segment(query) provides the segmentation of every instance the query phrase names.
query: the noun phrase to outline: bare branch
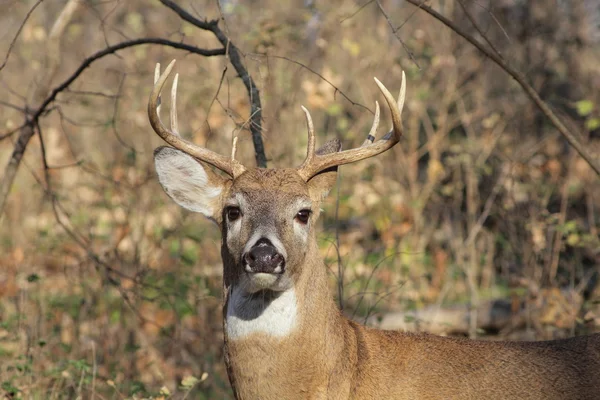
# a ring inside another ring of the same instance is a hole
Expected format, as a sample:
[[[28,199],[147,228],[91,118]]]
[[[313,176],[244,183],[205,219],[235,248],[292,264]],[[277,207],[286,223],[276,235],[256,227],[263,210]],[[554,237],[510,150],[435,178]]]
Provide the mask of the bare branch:
[[[102,97],[110,99],[114,99],[114,98],[118,97],[118,94],[105,93],[101,92],[90,91],[80,90],[76,90],[66,89],[66,90],[69,94],[85,96],[89,96]]]
[[[25,124],[22,125],[16,128],[2,134],[0,134],[0,141],[2,141],[10,137],[22,129],[25,125]]]
[[[339,21],[340,24],[346,21],[347,20],[352,18],[362,11],[362,10],[376,0],[369,0],[369,1],[359,6],[359,8],[347,16],[343,18]]]
[[[16,34],[10,44],[4,59],[0,67],[0,71],[5,67],[7,63],[13,48],[22,30],[26,24],[28,20],[36,8],[41,4],[43,0],[38,0],[31,8],[26,15],[23,21],[19,27]]]
[[[120,50],[145,44],[155,44],[168,46],[204,56],[209,56],[224,55],[225,49],[212,49],[208,50],[185,44],[157,38],[145,38],[122,42],[104,49],[83,60],[76,70],[63,82],[50,91],[50,94],[44,94],[45,99],[42,97],[39,101],[40,105],[27,117],[25,124],[21,127],[19,136],[8,163],[4,171],[4,176],[0,184],[0,212],[4,209],[4,205],[26,148],[29,141],[35,133],[35,128],[38,119],[46,113],[50,104],[54,102],[59,94],[68,89],[71,84],[90,66],[96,61],[108,55],[113,54]],[[37,94],[41,94],[40,88],[50,86],[42,84],[38,89]],[[53,74],[49,73],[46,76],[51,78]]]
[[[308,66],[298,61],[289,58],[284,56],[272,55],[258,54],[265,57],[270,58],[280,59],[297,65],[307,70],[311,73],[317,76],[322,80],[328,84],[334,89],[336,94],[338,93],[344,98],[353,106],[357,106],[366,110],[374,114],[369,108],[359,103],[354,101],[339,88],[321,74]]]
[[[0,105],[5,107],[14,109],[23,113],[27,111],[25,109],[11,103],[4,101],[0,100]]]
[[[118,87],[118,94],[114,98],[113,111],[110,123],[113,133],[118,142],[122,145],[127,148],[131,151],[135,153],[136,151],[135,147],[128,143],[122,138],[117,125],[117,117],[119,113],[119,103],[124,83],[126,78],[126,74],[123,75]]]
[[[68,88],[81,74],[86,69],[94,62],[106,56],[117,52],[117,51],[143,44],[158,44],[188,51],[192,53],[204,56],[215,56],[224,54],[224,49],[215,49],[207,50],[177,42],[156,38],[142,38],[123,42],[106,48],[85,59],[80,65],[74,73],[61,84],[54,89],[50,95],[39,108],[34,117],[39,117],[47,106],[54,101],[57,95]]]
[[[486,42],[493,51],[498,57],[503,58],[501,54],[496,48],[494,45],[484,32],[480,29],[479,25],[476,23],[475,19],[471,14],[464,4],[462,0],[459,0],[458,2],[462,9],[474,28],[475,28],[480,35]]]
[[[376,3],[381,12],[384,16],[394,35],[398,40],[401,44],[408,55],[419,70],[421,69],[415,58],[413,54],[408,47],[400,37],[397,33],[400,29],[402,25],[397,28],[394,27],[391,19],[381,4],[379,0],[377,0]]]
[[[78,4],[77,0],[69,0],[57,18],[51,30],[48,41],[48,50],[45,55],[44,77],[37,88],[34,97],[34,103],[39,104],[47,94],[47,93],[60,63],[60,41],[65,28],[75,12],[77,8]],[[43,111],[38,110],[36,117],[32,118],[26,115],[26,123],[20,131],[19,137],[5,171],[3,180],[0,183],[0,213],[4,209],[4,205],[9,192],[18,170],[21,161],[29,141],[34,134],[38,125],[38,119]],[[31,15],[31,10],[27,17]]]
[[[250,129],[254,146],[256,163],[258,167],[266,168],[267,163],[262,136],[262,109],[259,91],[243,62],[239,49],[230,41],[228,36],[219,28],[218,24],[219,20],[204,21],[194,17],[174,2],[170,0],[160,0],[162,4],[169,8],[179,15],[182,19],[198,28],[212,32],[223,46],[229,56],[229,60],[243,82],[247,90],[251,107],[250,113],[251,117]]]
[[[3,210],[5,202],[15,177],[26,148],[29,141],[35,132],[34,129],[34,124],[28,120],[19,130],[20,133],[8,163],[5,168],[4,177],[0,183],[0,217]]]
[[[43,70],[43,76],[34,96],[34,104],[40,103],[50,90],[51,85],[58,71],[61,61],[61,54],[60,43],[66,27],[77,10],[80,4],[79,0],[69,0],[60,13],[50,31],[47,42],[47,49],[45,55],[45,64]]]
[[[455,23],[422,2],[418,0],[406,0],[410,3],[426,12],[438,20],[468,41],[486,56],[492,60],[508,74],[516,80],[530,98],[555,127],[567,140],[571,145],[596,173],[600,176],[600,160],[589,152],[580,141],[564,124],[561,120],[551,109],[527,81],[524,75],[512,67],[494,52],[488,49],[480,42]]]

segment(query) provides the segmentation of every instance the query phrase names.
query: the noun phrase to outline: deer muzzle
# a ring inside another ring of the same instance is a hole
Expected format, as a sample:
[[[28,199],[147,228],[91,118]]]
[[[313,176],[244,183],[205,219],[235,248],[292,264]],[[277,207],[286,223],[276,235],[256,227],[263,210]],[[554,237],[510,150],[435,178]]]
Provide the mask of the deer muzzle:
[[[262,274],[283,274],[285,267],[285,258],[268,239],[264,238],[258,241],[250,250],[243,255],[244,267],[247,273]]]

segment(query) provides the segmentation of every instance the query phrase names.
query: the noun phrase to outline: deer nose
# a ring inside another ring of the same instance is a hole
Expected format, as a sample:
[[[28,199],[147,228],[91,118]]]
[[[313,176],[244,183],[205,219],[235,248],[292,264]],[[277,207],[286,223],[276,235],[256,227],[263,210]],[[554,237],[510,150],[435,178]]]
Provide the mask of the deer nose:
[[[246,271],[254,273],[261,273],[280,274],[284,272],[285,262],[284,258],[277,250],[268,239],[261,239],[243,256],[246,266]]]

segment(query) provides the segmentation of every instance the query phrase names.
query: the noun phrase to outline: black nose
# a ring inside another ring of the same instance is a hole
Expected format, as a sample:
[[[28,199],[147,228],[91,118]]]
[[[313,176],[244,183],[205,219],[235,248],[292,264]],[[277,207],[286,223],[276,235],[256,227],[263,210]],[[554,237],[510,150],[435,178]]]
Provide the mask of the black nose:
[[[244,260],[252,273],[283,273],[284,267],[284,258],[277,250],[268,239],[260,239],[244,256]]]

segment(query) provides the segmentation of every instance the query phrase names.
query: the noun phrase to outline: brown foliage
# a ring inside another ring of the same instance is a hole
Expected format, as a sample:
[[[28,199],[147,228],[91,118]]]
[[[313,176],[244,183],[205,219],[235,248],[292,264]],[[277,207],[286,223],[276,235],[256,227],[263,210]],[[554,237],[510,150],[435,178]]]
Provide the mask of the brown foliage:
[[[515,299],[513,337],[555,337],[599,329],[598,291],[600,186],[596,175],[553,129],[510,78],[465,42],[412,6],[392,7],[395,2],[381,2],[398,30],[394,35],[375,3],[359,10],[353,1],[305,6],[299,3],[258,1],[252,8],[241,2],[204,2],[190,13],[217,19],[222,12],[227,25],[220,25],[240,50],[242,59],[259,88],[262,101],[262,130],[269,166],[296,166],[303,160],[306,142],[301,103],[311,108],[320,145],[328,138],[340,137],[346,149],[360,144],[372,120],[372,101],[379,98],[371,79],[375,75],[392,88],[406,69],[409,88],[403,117],[406,135],[390,155],[343,168],[339,191],[325,206],[322,249],[333,272],[341,262],[346,311],[361,318],[385,316],[390,311]],[[145,111],[155,63],[178,58],[180,127],[184,137],[227,155],[233,133],[240,129],[239,159],[250,166],[255,160],[248,122],[251,114],[244,86],[224,57],[205,57],[164,46],[146,45],[129,48],[95,62],[60,96],[40,122],[44,149],[37,135],[31,140],[0,221],[0,384],[7,382],[25,394],[48,396],[119,392],[124,398],[143,386],[143,393],[156,395],[164,384],[173,392],[186,376],[209,376],[194,386],[207,399],[230,395],[222,360],[219,234],[209,221],[183,212],[162,193],[153,174],[152,152],[161,142],[151,131]],[[529,6],[507,0],[492,11],[464,2],[500,53],[526,75],[530,83],[597,156],[599,152],[599,43],[588,14],[567,3],[565,11],[551,1]],[[188,24],[158,2],[87,2],[65,30],[57,81],[64,81],[87,55],[128,38],[158,37],[206,48],[218,48],[215,37]],[[47,37],[61,4],[44,1],[25,24],[4,69],[0,70],[0,137],[23,123],[21,108],[29,105],[39,83]],[[12,2],[0,12],[2,56],[33,2]],[[445,4],[443,14],[478,34],[460,7]],[[7,164],[15,135],[0,140],[0,166]]]

